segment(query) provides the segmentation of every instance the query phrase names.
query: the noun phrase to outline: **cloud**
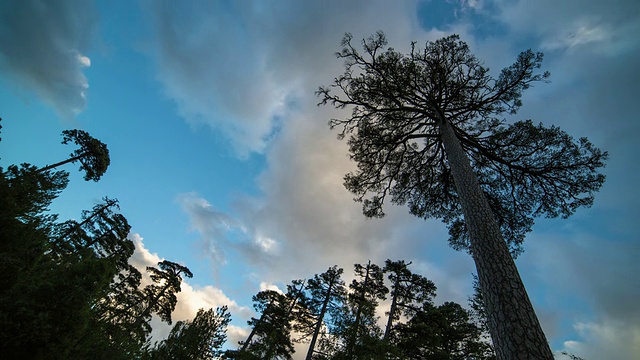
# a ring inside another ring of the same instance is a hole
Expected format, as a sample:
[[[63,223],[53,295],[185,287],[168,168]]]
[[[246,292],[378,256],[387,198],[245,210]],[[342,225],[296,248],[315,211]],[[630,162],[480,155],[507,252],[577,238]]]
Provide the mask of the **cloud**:
[[[17,88],[35,92],[43,101],[51,106],[63,117],[72,118],[85,108],[88,81],[83,72],[91,63],[89,57],[85,56],[94,29],[96,20],[91,2],[76,0],[66,0],[53,3],[32,0],[5,1],[0,9],[0,70]]]
[[[228,215],[217,210],[206,200],[193,193],[187,193],[178,195],[178,201],[190,219],[190,230],[198,232],[201,236],[203,241],[207,244],[210,253],[215,263],[225,263],[224,249],[224,245],[229,243],[228,234],[234,233],[241,237],[247,230],[240,222]]]
[[[265,263],[269,261],[269,257],[278,253],[280,245],[278,241],[262,234],[253,228],[246,225],[242,221],[216,209],[207,200],[192,192],[178,195],[178,201],[190,219],[190,230],[198,232],[202,241],[215,264],[226,264],[226,252],[235,251],[239,253],[251,262]]]
[[[617,53],[638,46],[638,41],[628,35],[640,31],[640,20],[636,15],[640,9],[640,5],[637,1],[629,0],[618,0],[605,3],[595,0],[584,1],[576,0],[559,2],[550,0],[545,0],[533,2],[522,0],[514,2],[498,0],[496,8],[501,10],[494,14],[495,18],[508,25],[513,32],[512,36],[533,35],[540,38],[542,46],[548,50],[559,50],[572,49],[577,47],[588,46],[593,51],[602,53],[611,52]]]
[[[315,80],[311,88],[304,85],[330,64],[336,64],[333,53],[326,51],[329,44],[336,49],[343,34],[352,29],[367,29],[364,37],[378,30],[377,20],[398,15],[404,16],[413,2],[388,4],[357,1],[347,3],[336,1],[310,2],[287,1],[265,4],[259,1],[241,2],[198,2],[189,7],[171,5],[165,2],[153,2],[149,3],[150,23],[155,34],[152,53],[157,62],[158,80],[162,83],[168,97],[176,101],[180,115],[193,124],[205,124],[226,137],[237,154],[244,157],[253,152],[263,152],[286,120],[291,117],[290,111],[301,97],[310,96],[318,85]],[[397,27],[410,28],[410,23],[398,22]]]

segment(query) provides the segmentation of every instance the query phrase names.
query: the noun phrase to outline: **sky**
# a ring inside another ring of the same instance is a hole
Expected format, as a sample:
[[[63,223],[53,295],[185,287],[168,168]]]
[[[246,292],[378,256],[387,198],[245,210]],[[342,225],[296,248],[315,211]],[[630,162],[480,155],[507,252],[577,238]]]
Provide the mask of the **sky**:
[[[74,149],[60,144],[62,129],[82,129],[109,145],[112,165],[99,183],[87,183],[72,165],[70,186],[50,208],[64,219],[74,219],[105,196],[119,199],[121,211],[130,222],[137,251],[131,261],[141,268],[165,259],[187,265],[195,275],[184,283],[173,320],[190,319],[201,308],[228,305],[234,319],[228,333],[230,346],[247,336],[246,320],[253,315],[251,296],[264,288],[282,288],[293,279],[310,277],[336,264],[350,274],[354,263],[384,263],[385,259],[413,261],[412,270],[433,280],[438,287],[437,302],[455,301],[464,305],[472,291],[473,262],[468,254],[448,248],[446,227],[439,221],[412,218],[406,207],[387,205],[383,219],[366,219],[342,183],[344,174],[354,169],[345,144],[326,126],[330,118],[345,115],[328,107],[318,107],[314,92],[343,71],[343,62],[334,56],[346,31],[358,41],[382,29],[394,49],[408,51],[413,40],[419,45],[456,32],[494,73],[511,64],[519,52],[530,48],[545,53],[543,70],[552,72],[549,84],[539,84],[525,92],[521,112],[506,121],[525,119],[561,127],[575,137],[586,137],[611,155],[604,172],[608,178],[590,209],[580,209],[570,219],[539,219],[525,241],[524,252],[516,262],[553,351],[567,351],[587,359],[640,359],[640,287],[639,190],[640,74],[640,2],[633,0],[528,0],[260,1],[69,1],[4,0],[0,5],[0,112],[1,122],[0,166],[25,162],[41,166],[62,160]],[[157,338],[169,330],[159,325],[155,329]]]

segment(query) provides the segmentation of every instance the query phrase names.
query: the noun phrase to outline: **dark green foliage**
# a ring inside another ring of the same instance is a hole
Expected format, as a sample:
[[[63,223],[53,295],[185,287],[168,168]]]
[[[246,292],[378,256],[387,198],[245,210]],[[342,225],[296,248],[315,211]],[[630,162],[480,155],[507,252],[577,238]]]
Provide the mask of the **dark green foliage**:
[[[386,295],[389,291],[384,282],[384,275],[382,269],[378,266],[370,262],[366,265],[354,264],[354,272],[356,277],[349,286],[350,291],[344,304],[335,317],[334,325],[330,332],[343,343],[343,347],[335,350],[334,358],[372,358],[378,350],[375,345],[377,344],[382,332],[377,323],[376,309],[380,300],[386,299]]]
[[[346,71],[329,87],[321,87],[318,91],[322,104],[330,104],[339,108],[352,107],[351,117],[344,119],[332,119],[329,126],[340,129],[339,138],[347,137],[352,159],[358,164],[358,170],[345,176],[345,186],[362,202],[364,214],[371,217],[384,216],[383,205],[388,196],[395,203],[408,205],[411,213],[422,218],[440,218],[449,225],[452,245],[459,249],[468,248],[468,236],[450,167],[441,139],[438,125],[443,118],[453,126],[455,133],[472,162],[473,167],[506,239],[516,255],[526,233],[530,231],[535,216],[570,216],[578,207],[592,205],[593,197],[604,181],[604,175],[598,173],[608,155],[596,148],[585,137],[576,141],[557,127],[544,127],[525,120],[508,125],[501,116],[515,113],[521,105],[521,93],[535,82],[544,81],[550,74],[538,72],[543,56],[530,50],[521,53],[514,64],[504,69],[497,78],[493,77],[458,36],[452,35],[426,44],[424,49],[414,48],[406,56],[388,47],[382,32],[363,42],[365,53],[361,54],[352,46],[350,34],[344,38],[338,57],[346,59]]]
[[[228,357],[236,359],[291,359],[294,349],[291,337],[291,332],[293,316],[293,310],[297,305],[298,300],[297,291],[290,291],[286,295],[272,290],[266,290],[260,292],[253,297],[254,307],[257,312],[261,314],[259,318],[252,318],[247,323],[253,328],[248,339],[242,344],[242,348],[237,351],[229,352]]]
[[[414,316],[416,312],[427,304],[432,305],[436,292],[436,286],[432,281],[418,274],[411,272],[407,267],[412,263],[406,263],[403,261],[394,261],[386,260],[384,269],[383,269],[391,283],[390,289],[391,304],[384,335],[384,339],[390,341],[392,333],[395,329],[394,323],[400,320],[402,316],[409,317]]]
[[[306,359],[309,360],[314,356],[316,342],[321,335],[325,333],[323,330],[326,321],[325,316],[328,314],[334,314],[339,312],[341,305],[345,302],[346,290],[343,280],[341,278],[344,269],[333,266],[325,272],[321,274],[316,274],[313,278],[308,280],[305,289],[309,294],[307,304],[308,307],[315,318],[315,322],[313,323],[313,327],[307,329],[308,334],[312,336]],[[296,329],[300,331],[305,329]]]

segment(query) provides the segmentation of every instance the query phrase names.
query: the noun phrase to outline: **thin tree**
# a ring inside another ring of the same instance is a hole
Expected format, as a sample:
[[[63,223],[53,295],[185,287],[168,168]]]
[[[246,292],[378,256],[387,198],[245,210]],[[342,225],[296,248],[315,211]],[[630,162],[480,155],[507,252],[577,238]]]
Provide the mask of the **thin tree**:
[[[356,353],[356,348],[363,343],[362,339],[370,336],[369,331],[365,331],[366,327],[365,319],[374,320],[375,324],[375,312],[379,300],[384,300],[389,290],[384,284],[384,275],[382,269],[369,261],[366,265],[358,264],[354,264],[354,272],[356,277],[349,286],[351,292],[348,296],[348,301],[355,310],[355,317],[353,322],[347,332],[347,346],[346,350],[347,358],[353,359]]]
[[[322,328],[324,325],[325,316],[332,306],[338,306],[343,303],[346,292],[344,282],[341,278],[344,269],[333,266],[323,273],[315,276],[307,282],[306,288],[310,294],[309,299],[309,306],[316,310],[316,319],[313,329],[313,333],[307,354],[305,360],[311,360],[315,350],[315,346]]]
[[[553,359],[551,351],[510,253],[508,242],[516,253],[535,216],[568,217],[579,207],[592,205],[594,192],[604,183],[604,176],[598,172],[608,155],[583,138],[576,141],[557,127],[546,127],[522,120],[508,125],[502,116],[516,113],[521,105],[521,94],[535,82],[544,81],[550,74],[539,72],[543,55],[529,50],[521,53],[514,64],[506,68],[495,79],[470,51],[468,46],[455,35],[426,43],[424,50],[413,47],[407,56],[388,47],[383,33],[379,32],[363,42],[365,54],[360,54],[351,43],[352,35],[345,35],[338,57],[346,60],[344,73],[336,78],[332,87],[319,87],[320,104],[330,104],[338,108],[351,108],[351,115],[344,119],[331,119],[330,128],[341,128],[339,138],[347,137],[352,159],[358,164],[357,172],[345,175],[345,185],[363,204],[363,213],[370,218],[384,216],[382,208],[388,196],[393,203],[408,205],[411,213],[422,218],[439,218],[449,225],[452,244],[458,248],[468,248],[475,261],[496,353],[499,359]]]
[[[91,180],[98,181],[105,172],[110,164],[109,152],[107,145],[92,137],[86,132],[82,130],[65,130],[62,132],[63,138],[62,144],[74,143],[80,147],[71,153],[68,159],[38,169],[39,172],[47,171],[58,167],[68,163],[80,162],[80,171],[85,171],[84,179],[87,181]]]
[[[384,333],[383,340],[389,342],[394,328],[394,322],[399,320],[402,314],[408,317],[414,315],[417,310],[428,304],[432,305],[436,292],[436,286],[432,281],[421,275],[412,272],[407,268],[412,262],[406,263],[402,260],[398,261],[392,261],[387,259],[383,271],[388,274],[388,278],[391,282],[391,303],[386,326]]]

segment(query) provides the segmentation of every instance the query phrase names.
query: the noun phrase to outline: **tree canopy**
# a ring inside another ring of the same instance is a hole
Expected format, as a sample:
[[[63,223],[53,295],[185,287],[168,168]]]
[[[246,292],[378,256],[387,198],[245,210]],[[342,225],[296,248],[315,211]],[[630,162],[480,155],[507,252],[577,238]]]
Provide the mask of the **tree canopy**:
[[[436,294],[435,284],[424,276],[415,273],[409,269],[410,262],[386,260],[384,268],[372,263],[354,265],[354,279],[347,288],[342,279],[344,271],[336,266],[331,267],[324,273],[314,275],[303,288],[301,280],[294,281],[286,294],[270,290],[261,291],[254,298],[255,307],[261,317],[249,320],[252,330],[247,340],[241,343],[240,349],[227,352],[228,357],[234,359],[291,359],[294,348],[290,346],[292,342],[308,344],[307,358],[318,360],[367,359],[457,359],[470,358],[491,360],[495,357],[487,341],[487,333],[472,312],[453,302],[446,302],[438,307],[432,302]],[[386,326],[392,328],[383,333],[380,316],[395,319]],[[397,304],[397,310],[384,311],[390,306],[386,299]],[[292,299],[300,299],[294,303],[300,309],[294,312]]]
[[[47,171],[65,164],[70,163],[80,162],[80,166],[79,170],[85,172],[84,179],[87,181],[92,180],[97,182],[106,171],[110,163],[109,151],[105,144],[91,136],[86,131],[74,129],[75,130],[65,130],[62,132],[63,138],[62,144],[74,143],[80,147],[72,152],[67,159],[54,164],[43,167],[38,171]]]
[[[579,206],[590,206],[605,177],[597,171],[603,166],[608,154],[597,148],[585,138],[576,140],[556,126],[546,127],[528,120],[508,123],[504,116],[515,114],[522,104],[522,92],[537,82],[545,81],[549,76],[548,72],[538,72],[544,55],[529,50],[522,52],[514,64],[504,69],[495,78],[471,52],[467,44],[454,35],[426,43],[424,49],[418,49],[413,42],[411,52],[405,55],[389,47],[383,33],[379,32],[363,42],[364,54],[360,53],[352,44],[352,36],[348,33],[342,41],[342,50],[336,55],[345,60],[345,72],[336,78],[333,85],[320,87],[317,93],[323,104],[330,104],[339,108],[351,108],[351,115],[344,119],[332,119],[329,126],[339,129],[339,138],[347,137],[351,159],[357,163],[358,171],[345,175],[345,185],[362,203],[365,216],[379,217],[384,215],[383,206],[388,197],[392,203],[407,204],[411,213],[422,218],[439,218],[449,225],[451,244],[456,248],[468,248],[468,232],[463,220],[462,211],[438,124],[443,117],[451,125],[471,163],[505,238],[517,254],[526,233],[530,231],[534,217],[569,217]]]

